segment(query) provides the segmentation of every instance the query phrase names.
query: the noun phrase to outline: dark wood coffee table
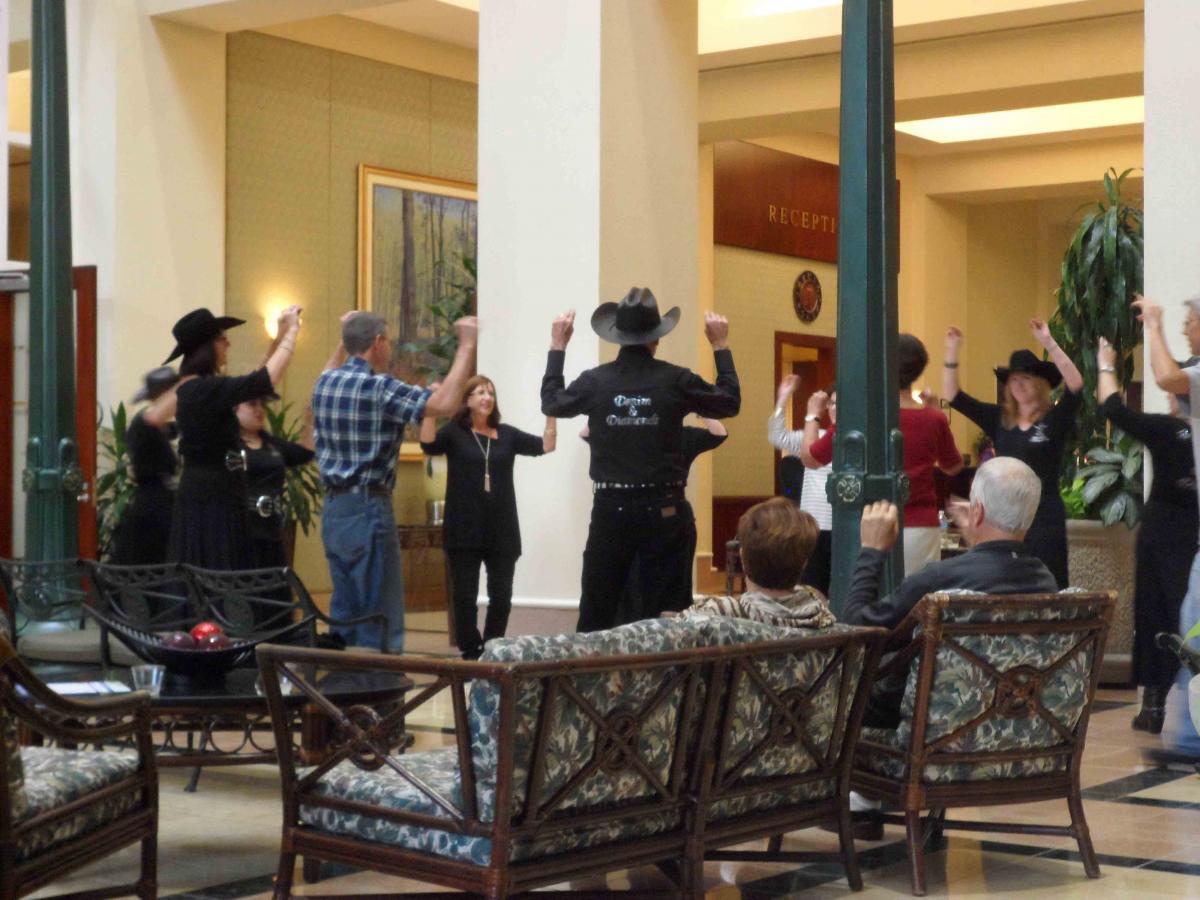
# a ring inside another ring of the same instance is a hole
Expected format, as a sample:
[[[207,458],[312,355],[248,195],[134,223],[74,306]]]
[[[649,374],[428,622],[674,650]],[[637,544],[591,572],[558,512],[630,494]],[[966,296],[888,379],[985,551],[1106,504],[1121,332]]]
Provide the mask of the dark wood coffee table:
[[[273,733],[265,696],[259,692],[258,668],[240,668],[228,672],[222,680],[204,684],[168,673],[160,695],[152,700],[154,719],[152,731],[156,745],[156,763],[162,767],[191,767],[195,770],[186,790],[194,792],[201,767],[277,762]],[[359,706],[370,707],[383,715],[397,708],[414,682],[398,673],[338,670],[333,672],[303,672],[304,677],[319,687],[323,694],[341,710]],[[304,695],[298,692],[283,697],[288,712],[293,718],[292,732],[296,737],[295,747],[304,765],[320,764],[336,737],[329,718],[307,703]],[[37,672],[47,682],[110,680],[133,686],[129,668],[111,668],[105,673],[95,666],[50,667]],[[399,746],[405,743],[402,716],[396,739]]]

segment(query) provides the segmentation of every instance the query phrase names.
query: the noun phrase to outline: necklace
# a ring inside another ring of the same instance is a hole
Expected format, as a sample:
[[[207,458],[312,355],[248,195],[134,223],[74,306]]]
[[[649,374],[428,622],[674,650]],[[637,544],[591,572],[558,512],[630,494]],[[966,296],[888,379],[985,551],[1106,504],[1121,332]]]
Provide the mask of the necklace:
[[[485,462],[484,491],[490,493],[491,488],[490,477],[490,452],[491,440],[490,435],[486,436],[487,440],[486,450],[484,445],[479,439],[478,433],[472,430],[472,435],[484,456]]]

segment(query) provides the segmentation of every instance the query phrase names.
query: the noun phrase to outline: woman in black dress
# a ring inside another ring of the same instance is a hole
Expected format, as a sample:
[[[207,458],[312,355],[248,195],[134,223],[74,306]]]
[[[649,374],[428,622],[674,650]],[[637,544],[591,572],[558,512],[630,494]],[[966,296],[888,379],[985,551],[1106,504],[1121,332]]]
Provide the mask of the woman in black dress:
[[[1179,416],[1175,397],[1171,396],[1172,414],[1153,414],[1131,411],[1121,400],[1115,372],[1116,354],[1107,341],[1101,339],[1098,351],[1098,397],[1103,413],[1113,424],[1146,446],[1153,458],[1153,479],[1137,536],[1134,610],[1135,624],[1133,663],[1135,683],[1143,687],[1141,710],[1132,723],[1134,729],[1160,733],[1164,723],[1166,695],[1180,666],[1177,655],[1156,646],[1156,635],[1161,632],[1178,633],[1180,607],[1187,590],[1190,569],[1198,540],[1198,510],[1191,428],[1188,419]]]
[[[290,565],[285,548],[283,531],[284,517],[283,499],[287,469],[308,464],[315,456],[311,426],[306,428],[301,443],[283,440],[267,431],[263,398],[257,398],[237,405],[236,412],[240,430],[239,445],[244,456],[248,498],[251,568],[277,568]],[[269,395],[269,399],[277,399],[277,395]]]
[[[174,422],[162,416],[161,409],[174,403],[168,398],[159,402],[178,382],[179,376],[172,368],[164,366],[147,373],[144,386],[133,398],[133,402],[151,401],[151,405],[135,414],[126,431],[125,441],[136,488],[114,532],[110,562],[120,565],[154,565],[166,562],[175,494],[174,481],[178,468],[178,459],[171,442],[176,436]]]
[[[300,326],[300,307],[292,306],[280,316],[277,342],[264,367],[246,376],[228,377],[219,374],[225,364],[229,343],[224,331],[244,322],[232,317],[216,317],[207,309],[196,310],[181,319],[172,329],[178,345],[167,361],[183,356],[180,383],[176,389],[176,418],[180,433],[179,447],[183,462],[172,522],[169,559],[205,568],[228,570],[249,568],[252,563],[249,544],[248,497],[244,467],[238,440],[240,427],[233,407],[243,402],[270,395],[285,372],[292,356]]]
[[[504,635],[510,611],[515,564],[522,551],[513,479],[513,468],[516,455],[538,456],[556,449],[555,419],[548,417],[541,438],[501,423],[493,381],[478,374],[464,385],[463,408],[450,422],[437,430],[433,417],[424,418],[420,432],[421,448],[428,455],[446,455],[448,464],[443,546],[450,564],[457,645],[464,659],[477,659],[485,641]],[[477,599],[481,564],[487,567],[488,609],[482,638],[477,627]]]
[[[952,407],[976,424],[992,441],[997,456],[1010,456],[1020,459],[1036,471],[1042,483],[1041,499],[1033,523],[1024,540],[1031,552],[1043,561],[1062,589],[1069,583],[1065,508],[1059,492],[1059,481],[1067,438],[1080,405],[1083,380],[1079,370],[1056,343],[1044,321],[1030,319],[1030,330],[1051,359],[1042,362],[1030,350],[1017,350],[1011,355],[1009,366],[994,369],[1004,394],[1002,404],[982,402],[959,389],[958,363],[962,332],[953,326],[947,331],[942,392]],[[1051,400],[1051,390],[1061,382],[1066,386],[1057,404]]]

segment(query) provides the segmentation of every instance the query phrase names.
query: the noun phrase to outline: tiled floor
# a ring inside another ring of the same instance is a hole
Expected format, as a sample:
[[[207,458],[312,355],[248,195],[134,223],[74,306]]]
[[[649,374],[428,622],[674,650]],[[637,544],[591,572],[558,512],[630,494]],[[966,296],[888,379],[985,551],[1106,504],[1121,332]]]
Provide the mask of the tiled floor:
[[[1058,897],[1200,897],[1200,775],[1145,766],[1138,751],[1156,739],[1129,729],[1134,699],[1133,691],[1103,691],[1089,731],[1083,776],[1086,815],[1101,862],[1102,879],[1086,879],[1072,840],[1058,837],[951,834],[947,849],[927,856],[929,895],[960,898],[1031,896],[1052,892]],[[185,772],[166,769],[161,776],[160,896],[183,898],[269,898],[278,844],[280,813],[277,776],[269,766],[206,770],[196,794],[184,794]],[[852,894],[839,870],[824,867],[713,862],[704,868],[710,900],[847,897]],[[866,886],[862,898],[908,896],[908,872],[901,830],[889,827],[882,842],[858,844]],[[436,892],[437,888],[365,872],[336,872],[317,885],[305,885],[297,878],[297,894],[367,894],[416,890]],[[1068,820],[1065,801],[954,812],[958,817],[1061,824]],[[54,885],[49,894],[107,884],[136,869],[136,849]],[[635,897],[668,886],[657,870],[630,870],[556,889],[633,888]],[[421,747],[445,743],[442,725],[448,710],[433,710],[428,718],[412,720]],[[790,834],[784,845],[798,849],[833,849],[835,836],[811,829]]]

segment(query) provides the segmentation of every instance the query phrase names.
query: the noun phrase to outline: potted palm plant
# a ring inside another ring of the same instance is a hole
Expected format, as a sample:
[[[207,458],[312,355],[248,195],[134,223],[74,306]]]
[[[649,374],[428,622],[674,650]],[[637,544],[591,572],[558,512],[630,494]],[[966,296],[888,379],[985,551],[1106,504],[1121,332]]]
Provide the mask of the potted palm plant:
[[[1106,651],[1104,680],[1127,682],[1132,644],[1132,603],[1134,584],[1134,529],[1141,515],[1143,492],[1142,469],[1143,451],[1139,443],[1109,426],[1098,408],[1096,396],[1098,373],[1096,350],[1100,337],[1106,338],[1116,351],[1116,378],[1123,392],[1133,380],[1135,352],[1142,342],[1142,328],[1130,304],[1143,287],[1143,214],[1139,205],[1122,195],[1130,171],[1109,170],[1103,175],[1103,198],[1089,208],[1071,238],[1063,258],[1056,310],[1049,324],[1057,342],[1078,366],[1084,379],[1083,402],[1062,480],[1064,501],[1072,518],[1068,525],[1072,583],[1088,589],[1117,589],[1120,596]]]

